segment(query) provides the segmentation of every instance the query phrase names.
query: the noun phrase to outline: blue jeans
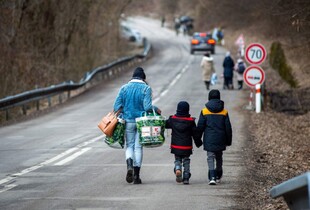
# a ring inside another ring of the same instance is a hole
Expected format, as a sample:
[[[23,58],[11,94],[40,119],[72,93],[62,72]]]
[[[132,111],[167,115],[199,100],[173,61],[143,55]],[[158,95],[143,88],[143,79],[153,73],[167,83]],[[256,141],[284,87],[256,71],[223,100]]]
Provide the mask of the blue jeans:
[[[175,167],[175,171],[177,170],[181,170],[182,172],[182,161],[183,163],[183,169],[184,167],[183,176],[185,178],[190,178],[191,174],[190,171],[190,157],[188,156],[181,156],[175,155],[175,163],[174,161]]]
[[[207,159],[209,170],[222,170],[223,160],[223,151],[219,151],[215,152],[207,151]],[[215,166],[216,164],[216,168]]]
[[[126,128],[125,132],[126,138],[126,161],[128,158],[132,158],[133,160],[133,166],[140,167],[141,167],[143,154],[143,150],[142,147],[139,142],[139,134],[137,130],[136,123],[134,122],[126,122]]]

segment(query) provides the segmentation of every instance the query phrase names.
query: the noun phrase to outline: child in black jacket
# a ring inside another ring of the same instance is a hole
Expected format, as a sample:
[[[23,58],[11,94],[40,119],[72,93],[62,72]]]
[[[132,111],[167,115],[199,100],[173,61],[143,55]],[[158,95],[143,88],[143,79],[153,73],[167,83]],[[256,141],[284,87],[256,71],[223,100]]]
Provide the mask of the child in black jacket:
[[[175,164],[174,171],[176,175],[176,181],[180,183],[183,181],[183,184],[189,184],[189,179],[191,175],[190,170],[190,158],[189,158],[192,153],[192,147],[193,149],[192,140],[194,138],[195,145],[199,148],[202,144],[201,140],[195,131],[196,127],[195,118],[191,117],[189,113],[189,104],[185,101],[179,102],[177,107],[176,114],[172,116],[171,115],[167,121],[166,119],[166,128],[172,128],[171,147],[171,153],[175,155]],[[183,179],[182,176],[182,162],[184,167],[183,174]]]
[[[232,142],[232,130],[228,112],[224,107],[224,102],[220,98],[220,94],[219,90],[211,90],[209,93],[209,101],[201,111],[198,123],[197,128],[200,134],[200,138],[204,133],[203,138],[203,142],[204,150],[207,151],[207,158],[209,170],[208,177],[209,175],[209,185],[216,185],[216,183],[220,182],[223,172],[222,164],[224,163],[222,158],[223,152],[226,148],[226,146],[230,146]],[[216,161],[216,167],[214,166]]]

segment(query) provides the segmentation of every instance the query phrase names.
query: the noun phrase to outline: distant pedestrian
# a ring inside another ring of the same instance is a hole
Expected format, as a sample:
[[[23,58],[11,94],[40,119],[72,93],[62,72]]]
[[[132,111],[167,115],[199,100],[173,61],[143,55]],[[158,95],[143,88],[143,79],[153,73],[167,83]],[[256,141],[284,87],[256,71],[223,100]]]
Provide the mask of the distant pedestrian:
[[[199,148],[203,144],[196,131],[196,127],[195,118],[191,117],[189,113],[190,107],[187,101],[180,101],[177,106],[176,114],[170,116],[168,120],[166,120],[166,128],[172,129],[171,140],[171,153],[175,155],[174,167],[174,171],[176,176],[176,180],[178,183],[183,182],[183,184],[189,184],[189,180],[191,176],[190,169],[190,156],[192,152],[193,147],[192,142],[194,138],[195,145]],[[182,176],[182,163],[183,165],[183,179]]]
[[[218,41],[218,35],[217,37],[218,32],[218,28],[214,28],[212,32],[212,37],[217,43]]]
[[[184,36],[186,36],[188,33],[187,27],[185,23],[181,24],[180,28]]]
[[[224,38],[224,34],[223,29],[219,28],[216,35],[218,39],[218,43],[222,45],[226,44],[225,43]]]
[[[165,16],[162,16],[161,21],[161,27],[164,27],[166,19],[165,20]]]
[[[224,102],[220,98],[220,94],[219,90],[212,89],[209,93],[209,101],[205,104],[205,108],[201,110],[197,127],[200,137],[201,137],[203,133],[203,142],[204,150],[207,151],[207,159],[209,171],[208,170],[209,185],[215,185],[220,182],[223,174],[223,152],[226,148],[226,146],[230,146],[232,142],[232,130],[228,112],[224,107]]]
[[[243,74],[246,68],[246,64],[244,62],[240,57],[237,61],[237,64],[235,66],[235,70],[237,73],[238,88],[240,91],[243,87]]]
[[[223,62],[224,72],[223,71],[224,80],[224,84],[223,89],[233,89],[233,75],[234,65],[235,65],[233,60],[230,55],[230,52],[226,52],[226,55]]]
[[[174,24],[174,28],[176,33],[176,36],[178,36],[181,24],[179,18],[175,18]]]
[[[207,90],[209,90],[211,78],[212,74],[215,73],[214,65],[213,60],[213,59],[210,55],[210,53],[205,53],[201,61],[201,63],[200,65],[202,69],[202,72],[203,80],[206,86]]]

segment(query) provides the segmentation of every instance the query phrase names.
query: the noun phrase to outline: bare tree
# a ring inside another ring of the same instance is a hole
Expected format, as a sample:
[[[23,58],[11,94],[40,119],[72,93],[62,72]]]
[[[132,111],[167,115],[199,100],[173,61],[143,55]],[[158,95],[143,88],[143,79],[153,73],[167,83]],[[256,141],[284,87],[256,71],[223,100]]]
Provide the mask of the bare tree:
[[[0,54],[1,58],[0,63],[0,72],[1,76],[0,81],[1,86],[0,91],[0,98],[38,87],[42,87],[59,83],[66,80],[78,80],[82,78],[84,73],[97,66],[108,62],[124,54],[124,48],[119,48],[118,29],[118,23],[120,15],[131,2],[131,0],[118,1],[106,0],[82,0],[78,1],[72,0],[39,0],[35,1],[21,0],[0,0]]]

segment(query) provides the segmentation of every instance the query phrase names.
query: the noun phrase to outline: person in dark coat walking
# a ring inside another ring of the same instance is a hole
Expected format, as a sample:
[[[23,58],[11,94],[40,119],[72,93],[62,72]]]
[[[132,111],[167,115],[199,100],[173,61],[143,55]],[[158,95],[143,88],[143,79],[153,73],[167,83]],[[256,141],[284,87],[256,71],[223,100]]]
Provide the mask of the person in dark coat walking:
[[[233,89],[233,75],[234,67],[235,65],[233,60],[230,55],[230,52],[227,52],[223,62],[224,72],[223,71],[224,80],[224,84],[223,89]]]
[[[203,142],[204,150],[207,151],[207,159],[209,171],[208,173],[209,181],[209,185],[216,185],[216,183],[219,183],[223,173],[223,166],[222,168],[223,160],[223,151],[226,150],[226,147],[231,145],[232,141],[232,129],[229,117],[228,112],[224,107],[224,102],[220,98],[220,94],[219,90],[212,89],[209,93],[209,101],[201,111],[197,127],[199,134],[200,139],[203,133]],[[214,166],[216,162],[216,167]]]
[[[195,145],[199,148],[202,144],[201,140],[195,131],[196,127],[195,118],[191,117],[189,113],[189,108],[190,108],[189,104],[185,101],[178,102],[176,113],[175,115],[170,116],[168,120],[166,120],[166,128],[172,129],[171,146],[171,153],[175,155],[175,160],[174,165],[175,163],[174,171],[176,175],[176,181],[180,183],[183,181],[183,184],[189,184],[189,180],[191,176],[190,169],[190,157],[193,148],[192,139],[194,139]],[[182,162],[184,167],[183,174],[183,179],[182,176]]]

